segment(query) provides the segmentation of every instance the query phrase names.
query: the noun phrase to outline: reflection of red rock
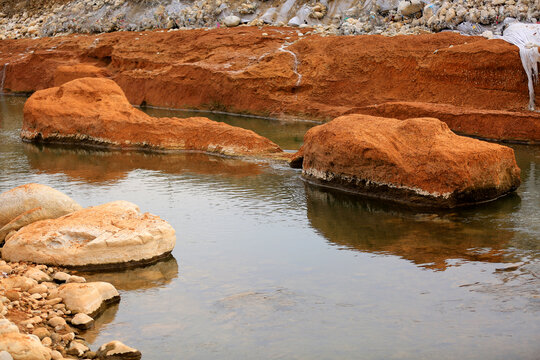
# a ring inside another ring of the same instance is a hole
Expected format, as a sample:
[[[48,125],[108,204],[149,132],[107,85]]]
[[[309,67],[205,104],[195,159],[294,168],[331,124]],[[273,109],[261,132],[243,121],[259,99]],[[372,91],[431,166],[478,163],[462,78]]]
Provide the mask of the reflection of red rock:
[[[273,142],[248,130],[213,121],[206,118],[154,118],[131,106],[120,87],[113,80],[94,78],[81,78],[56,87],[36,92],[27,101],[24,107],[24,120],[21,135],[23,139],[33,141],[101,145],[110,147],[164,150],[193,150],[230,155],[250,155],[255,156],[264,155],[281,154],[282,150]]]
[[[435,270],[445,270],[448,266],[457,265],[463,261],[502,262],[514,260],[505,256],[504,250],[515,236],[513,230],[505,230],[512,225],[504,226],[485,227],[483,218],[462,220],[455,214],[422,214],[402,212],[379,202],[370,201],[339,192],[325,189],[306,184],[307,218],[314,229],[332,244],[363,252],[395,255],[411,261],[417,265]],[[502,199],[493,204],[491,209],[503,214],[512,213],[519,202],[519,196]]]
[[[394,37],[370,36],[323,37],[315,35],[299,37],[295,29],[267,27],[263,29],[243,28],[165,32],[124,32],[87,36],[13,40],[0,41],[0,64],[8,62],[5,88],[14,91],[31,91],[53,86],[56,67],[81,62],[105,68],[122,88],[132,103],[179,108],[190,107],[269,115],[300,115],[312,118],[330,119],[358,108],[395,101],[449,104],[459,108],[461,122],[474,123],[479,117],[470,113],[470,109],[517,111],[526,111],[528,102],[527,80],[516,47],[503,41],[446,33]],[[505,133],[495,134],[485,126],[478,129],[473,126],[473,135],[506,139]],[[504,115],[533,123],[540,121],[540,115],[528,112]],[[298,74],[294,72],[293,52],[296,56]],[[469,129],[463,125],[459,130],[467,134]],[[539,133],[528,134],[524,137],[532,138]],[[537,103],[540,103],[540,91],[537,91]],[[536,125],[525,125],[524,129],[530,129]]]
[[[296,156],[297,160],[303,156],[302,168],[304,177],[320,184],[347,188],[370,197],[385,199],[408,204],[441,207],[451,207],[491,200],[516,189],[520,183],[520,171],[516,163],[513,150],[507,147],[455,135],[444,122],[431,118],[401,120],[360,115],[347,115],[309,130],[304,139],[304,144]]]
[[[224,157],[217,157],[202,153],[176,153],[164,154],[143,152],[105,151],[59,147],[38,147],[32,144],[26,144],[25,151],[30,166],[38,171],[52,174],[61,173],[66,175],[73,179],[81,180],[92,183],[113,182],[123,179],[134,169],[140,169],[156,171],[169,174],[195,173],[205,175],[222,175],[230,177],[237,177],[254,176],[263,172],[263,165],[253,162]]]
[[[54,86],[59,86],[65,83],[79,78],[88,77],[92,77],[103,78],[110,77],[109,72],[104,68],[97,67],[93,65],[87,64],[76,64],[72,65],[68,65],[58,66],[55,71],[54,76]]]

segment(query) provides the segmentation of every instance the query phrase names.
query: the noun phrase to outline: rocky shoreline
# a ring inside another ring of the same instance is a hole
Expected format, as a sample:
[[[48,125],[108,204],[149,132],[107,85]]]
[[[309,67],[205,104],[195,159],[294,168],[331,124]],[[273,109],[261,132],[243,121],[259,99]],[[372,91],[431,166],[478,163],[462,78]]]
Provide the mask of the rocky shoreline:
[[[95,317],[99,316],[108,306],[120,300],[120,295],[114,285],[101,281],[88,282],[72,269],[79,268],[95,270],[110,269],[119,270],[136,265],[144,265],[161,260],[169,256],[176,242],[175,230],[165,221],[153,214],[141,213],[137,205],[124,201],[116,201],[93,207],[83,208],[65,194],[41,184],[25,184],[0,194],[0,229],[3,234],[0,265],[0,359],[31,360],[44,360],[68,358],[87,359],[140,359],[142,353],[115,340],[104,345],[94,352],[79,334],[93,325]],[[70,271],[58,266],[69,266]]]
[[[7,262],[0,259],[0,286],[3,290],[0,299],[0,359],[30,360],[53,359],[97,359],[140,358],[141,353],[115,341],[106,344],[93,351],[84,339],[84,330],[93,327],[94,317],[99,316],[99,309],[91,313],[92,317],[81,311],[81,307],[96,302],[102,307],[120,300],[118,293],[114,290],[115,296],[107,298],[84,298],[75,292],[64,288],[74,285],[87,293],[93,284],[105,284],[109,288],[115,288],[107,283],[86,283],[86,279],[66,269],[53,266],[41,265],[25,262]],[[108,355],[111,345],[125,353],[118,357]]]
[[[492,36],[501,32],[503,25],[509,19],[534,23],[540,20],[540,5],[538,0],[464,0],[449,1],[437,0],[338,0],[302,1],[280,0],[271,1],[255,0],[198,0],[194,1],[180,0],[154,0],[150,1],[102,0],[91,1],[83,0],[66,1],[60,0],[44,0],[35,5],[15,4],[8,0],[0,10],[0,39],[31,38],[79,33],[92,34],[119,31],[142,31],[154,29],[187,29],[245,25],[252,26],[272,26],[311,27],[316,34],[333,35],[378,34],[389,36],[437,32],[445,30],[456,30],[464,34]]]

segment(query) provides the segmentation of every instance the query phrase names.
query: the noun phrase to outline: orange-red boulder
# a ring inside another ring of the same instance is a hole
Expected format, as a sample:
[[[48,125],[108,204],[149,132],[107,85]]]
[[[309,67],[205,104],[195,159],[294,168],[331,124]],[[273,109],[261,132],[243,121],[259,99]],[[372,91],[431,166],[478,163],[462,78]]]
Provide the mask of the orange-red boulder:
[[[540,144],[540,113],[531,111],[523,112],[514,112],[499,110],[484,110],[458,107],[453,105],[416,102],[390,102],[356,109],[350,113],[360,113],[369,115],[403,119],[418,117],[434,117],[444,122],[455,132],[485,139],[519,143]]]
[[[98,78],[83,78],[71,81],[58,87],[37,91],[27,101],[24,107],[24,118],[21,136],[24,140],[41,142],[86,144],[120,148],[128,148],[162,150],[191,150],[230,155],[270,156],[283,154],[282,150],[271,141],[251,131],[200,117],[186,118],[154,118],[131,106],[120,87],[113,80]]]
[[[492,200],[516,189],[520,184],[520,170],[517,166],[513,150],[507,147],[460,136],[453,133],[445,123],[433,118],[420,118],[401,120],[363,115],[347,115],[311,129],[305,135],[304,144],[293,160],[292,165],[302,165],[304,179],[321,185],[348,189],[366,196],[417,206],[449,208]]]

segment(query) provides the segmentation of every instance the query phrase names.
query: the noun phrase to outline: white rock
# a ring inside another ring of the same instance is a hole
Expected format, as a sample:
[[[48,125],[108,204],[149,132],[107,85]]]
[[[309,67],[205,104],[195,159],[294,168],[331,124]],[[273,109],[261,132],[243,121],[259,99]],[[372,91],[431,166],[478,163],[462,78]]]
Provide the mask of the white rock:
[[[72,325],[81,328],[86,329],[92,326],[94,322],[93,318],[83,313],[78,313],[72,318],[71,323]]]
[[[12,231],[16,231],[29,224],[41,220],[55,218],[62,216],[81,209],[81,206],[66,195],[54,189],[44,185],[32,183],[20,186],[0,194],[0,244],[4,241],[5,237]]]
[[[48,274],[36,268],[32,267],[30,267],[24,274],[25,276],[35,280],[40,283],[42,282],[51,281],[52,279]]]
[[[6,319],[0,319],[0,335],[6,334],[9,333],[19,333],[19,329],[18,328],[15,324],[10,321]]]
[[[87,346],[81,343],[76,341],[72,341],[70,344],[69,348],[67,350],[67,354],[70,355],[76,356],[80,359],[82,357],[84,353],[90,350]]]
[[[67,282],[71,276],[71,275],[61,271],[57,271],[53,276],[54,281],[61,282]]]
[[[224,24],[228,27],[234,27],[239,25],[241,20],[238,16],[232,15],[228,15],[230,16],[225,17],[223,21],[224,21]]]
[[[119,341],[115,340],[105,344],[101,346],[97,352],[98,358],[103,360],[114,359],[114,360],[118,359],[127,358],[131,360],[140,359],[142,354],[137,350],[126,345]]]
[[[485,31],[480,35],[488,39],[493,39],[494,37],[494,35],[492,31],[487,30]]]
[[[37,285],[39,283],[35,280],[27,277],[21,276],[13,276],[6,278],[0,279],[0,287],[2,287],[6,290],[10,290],[15,288],[19,288],[23,291],[27,291]]]
[[[13,360],[13,357],[6,351],[0,351],[0,360]]]
[[[11,261],[26,261],[67,266],[95,266],[122,267],[125,263],[151,261],[170,253],[174,247],[176,240],[175,231],[168,223],[157,216],[147,213],[142,214],[136,205],[125,201],[116,201],[109,203],[84,209],[56,219],[44,220],[36,224],[31,224],[20,230],[6,241],[2,251],[2,258]]]
[[[38,337],[33,335],[28,335],[17,333],[7,333],[0,336],[0,351],[5,351],[11,354],[12,357],[16,360],[51,360],[50,350],[43,346]]]
[[[83,284],[75,283],[71,283],[62,285],[51,292],[51,297],[61,297],[68,310],[74,313],[83,313],[91,316],[93,314],[99,311],[106,303],[115,301],[119,299],[119,294],[115,287],[112,284],[104,282],[92,282]]]
[[[399,2],[398,7],[398,12],[405,16],[409,16],[416,13],[421,11],[424,7],[422,2],[419,0],[404,0]]]
[[[74,275],[72,275],[67,279],[66,283],[85,283],[86,281],[87,280],[83,277]]]

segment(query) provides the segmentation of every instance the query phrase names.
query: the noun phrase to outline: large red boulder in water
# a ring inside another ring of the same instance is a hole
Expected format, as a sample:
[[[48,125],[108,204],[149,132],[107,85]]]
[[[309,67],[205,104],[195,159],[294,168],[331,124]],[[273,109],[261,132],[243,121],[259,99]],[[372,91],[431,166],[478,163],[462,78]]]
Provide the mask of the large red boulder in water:
[[[331,187],[345,188],[372,198],[379,198],[412,205],[447,208],[492,200],[516,189],[520,184],[520,173],[512,148],[455,135],[445,123],[433,118],[420,118],[401,120],[363,115],[347,115],[311,129],[305,135],[304,144],[291,163],[294,167],[302,165],[304,179],[312,182]]]
[[[38,91],[29,98],[24,107],[24,119],[21,136],[24,140],[57,143],[69,143],[105,146],[109,147],[162,150],[194,150],[229,155],[272,156],[285,154],[276,144],[252,131],[217,122],[201,117],[185,118],[154,118],[131,106],[120,87],[112,80],[100,78],[81,78],[66,83],[60,86]]]

